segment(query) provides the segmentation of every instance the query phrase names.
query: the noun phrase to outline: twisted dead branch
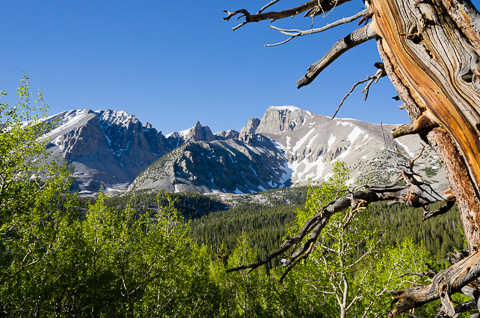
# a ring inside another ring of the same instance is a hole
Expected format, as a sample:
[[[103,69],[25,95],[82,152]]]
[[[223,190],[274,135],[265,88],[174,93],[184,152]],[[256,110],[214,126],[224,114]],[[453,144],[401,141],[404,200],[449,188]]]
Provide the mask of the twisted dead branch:
[[[252,22],[257,22],[265,20],[271,20],[272,22],[278,19],[282,19],[288,17],[292,17],[304,12],[307,11],[306,16],[313,17],[324,12],[329,11],[335,7],[351,0],[312,0],[294,8],[290,8],[285,10],[280,11],[262,12],[267,8],[277,2],[279,2],[274,0],[269,3],[259,10],[259,13],[255,14],[251,14],[245,9],[240,9],[232,12],[224,10],[228,15],[223,20],[229,21],[233,16],[239,15],[238,19],[245,18],[243,22],[232,28],[234,31],[246,24]]]
[[[297,37],[314,34],[316,33],[320,33],[338,26],[349,23],[365,16],[368,15],[369,11],[368,9],[364,9],[353,16],[341,19],[326,25],[320,28],[311,29],[307,30],[289,29],[284,29],[276,27],[271,25],[270,28],[276,30],[285,35],[289,36],[289,38],[281,42],[276,43],[272,44],[267,44],[264,46],[271,47],[281,45],[286,43]]]
[[[286,240],[281,246],[279,250],[270,255],[265,259],[256,263],[245,265],[227,270],[229,272],[247,269],[252,270],[269,262],[276,257],[281,255],[292,247],[292,252],[288,258],[282,259],[282,266],[287,268],[280,279],[281,282],[287,274],[302,260],[307,258],[310,254],[322,230],[326,225],[333,214],[344,211],[348,209],[359,210],[368,204],[379,201],[392,201],[401,202],[416,207],[425,207],[432,203],[445,200],[444,196],[440,194],[430,186],[424,183],[413,170],[413,162],[419,157],[412,159],[409,169],[403,170],[397,180],[389,185],[365,185],[363,190],[353,192],[335,199],[320,209],[316,215],[309,219],[297,235]],[[399,185],[403,181],[406,185]],[[304,239],[308,239],[303,244]]]
[[[367,41],[375,38],[378,36],[373,26],[373,22],[369,22],[368,24],[352,32],[352,33],[336,42],[321,59],[310,66],[306,74],[302,78],[297,81],[297,88],[305,86],[309,84],[328,66],[339,57],[346,52],[354,47]]]

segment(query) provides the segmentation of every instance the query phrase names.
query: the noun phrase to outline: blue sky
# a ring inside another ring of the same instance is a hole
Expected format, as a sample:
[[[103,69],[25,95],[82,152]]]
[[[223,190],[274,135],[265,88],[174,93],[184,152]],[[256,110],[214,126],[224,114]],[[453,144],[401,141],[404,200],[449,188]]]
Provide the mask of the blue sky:
[[[9,92],[10,102],[15,100],[15,90],[25,70],[29,74],[32,89],[44,92],[51,114],[75,108],[108,109],[125,110],[144,122],[148,121],[157,129],[167,133],[192,127],[197,120],[217,131],[231,129],[240,130],[251,117],[261,117],[269,105],[295,105],[313,112],[331,116],[339,102],[355,82],[375,73],[374,63],[380,61],[374,41],[356,48],[335,62],[309,86],[297,90],[295,81],[303,76],[308,66],[320,58],[337,39],[346,35],[356,27],[356,23],[324,33],[296,39],[282,46],[270,48],[263,46],[286,38],[269,27],[268,21],[247,25],[232,33],[236,21],[225,22],[223,10],[235,10],[243,7],[255,13],[264,3],[260,1],[242,0],[181,1],[71,0],[16,0],[3,2],[0,23],[2,38],[0,89]],[[398,109],[400,103],[391,99],[397,94],[388,79],[384,78],[373,86],[365,103],[359,89],[350,96],[338,115],[378,123],[405,123],[409,121],[404,111]],[[362,9],[361,1],[354,1],[336,9],[325,19],[318,18],[313,22],[316,28],[331,20],[354,14]],[[312,20],[301,17],[274,22],[279,27],[309,28]],[[303,2],[285,1],[286,5],[297,5]],[[280,1],[273,9],[285,9]]]

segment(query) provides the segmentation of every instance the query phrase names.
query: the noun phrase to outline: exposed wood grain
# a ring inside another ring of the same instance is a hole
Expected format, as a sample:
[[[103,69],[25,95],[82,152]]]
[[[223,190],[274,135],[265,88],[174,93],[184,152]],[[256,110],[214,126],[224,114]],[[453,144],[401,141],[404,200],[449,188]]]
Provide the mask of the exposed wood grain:
[[[406,86],[415,102],[421,109],[428,110],[432,114],[431,119],[446,129],[453,138],[466,162],[478,193],[480,182],[480,140],[479,136],[480,118],[479,110],[480,100],[480,85],[479,78],[473,74],[479,55],[477,51],[458,31],[455,25],[443,10],[442,6],[423,2],[399,0],[391,0],[385,1],[373,0],[371,6],[374,13],[374,22],[378,32],[383,39],[384,50],[395,66],[395,71],[400,79]]]

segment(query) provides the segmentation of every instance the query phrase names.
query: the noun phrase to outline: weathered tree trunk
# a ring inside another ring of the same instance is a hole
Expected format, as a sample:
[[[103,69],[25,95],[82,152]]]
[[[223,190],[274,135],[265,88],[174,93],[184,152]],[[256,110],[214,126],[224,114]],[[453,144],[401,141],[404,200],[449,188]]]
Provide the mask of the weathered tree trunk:
[[[343,52],[376,37],[380,56],[384,62],[383,67],[404,103],[412,122],[393,132],[396,136],[417,133],[426,138],[439,155],[459,206],[467,243],[470,251],[470,256],[435,276],[430,285],[413,287],[396,293],[397,302],[389,316],[396,315],[435,299],[441,299],[445,313],[452,315],[456,312],[449,295],[460,291],[467,295],[472,288],[480,291],[479,284],[472,286],[480,278],[480,15],[469,0],[364,0],[370,13],[364,15],[361,21],[372,19],[368,24],[340,40],[317,62],[311,65],[306,74],[296,83],[301,87],[309,84]],[[307,222],[298,235],[284,242],[280,250],[272,254],[267,260],[233,269],[256,268],[294,246],[294,251],[284,265],[288,267],[284,276],[301,260],[308,256],[320,232],[332,214],[346,208],[381,200],[396,200],[416,206],[423,206],[431,202],[426,186],[417,184],[412,170],[411,174],[404,172],[403,177],[407,182],[407,186],[401,187],[395,185],[376,187],[354,193],[349,197],[342,197],[326,206]],[[266,9],[280,0],[273,0],[254,15],[243,9],[228,13],[226,21],[237,15],[245,16],[245,21],[234,29],[247,23],[270,19],[279,19],[305,12],[306,16],[313,17],[335,6],[344,4],[349,0],[311,0],[298,7],[283,11],[262,13]],[[279,43],[286,43],[295,37],[310,34],[318,31],[285,30],[276,28],[291,38]],[[305,245],[299,244],[309,232],[310,238]],[[426,217],[434,215],[441,210],[433,212]],[[451,201],[441,213],[451,206]],[[346,20],[352,21],[357,15]]]
[[[460,290],[463,285],[478,278],[480,261],[480,202],[479,198],[480,180],[480,43],[479,13],[467,3],[444,0],[421,1],[403,0],[371,0],[371,9],[375,28],[380,37],[378,41],[379,52],[385,63],[385,69],[405,104],[412,121],[422,116],[427,117],[438,126],[425,135],[440,156],[459,206],[467,242],[471,255],[465,262],[461,262],[436,276],[431,285],[412,288],[397,294],[397,303],[390,315],[395,315],[434,299],[441,298],[444,312],[450,315],[455,313],[454,308],[449,295]]]
[[[477,11],[466,4],[458,5],[446,0],[419,1],[409,0],[372,0],[370,9],[373,13],[374,26],[380,37],[378,45],[381,56],[385,63],[387,72],[405,105],[413,121],[423,114],[440,126],[426,135],[428,139],[438,152],[442,160],[454,193],[459,204],[467,242],[471,252],[478,250],[480,242],[480,203],[479,199],[480,179],[480,66],[479,62],[480,48],[479,34],[475,24],[480,22],[467,19],[479,19]],[[451,11],[455,14],[454,18],[450,17]]]

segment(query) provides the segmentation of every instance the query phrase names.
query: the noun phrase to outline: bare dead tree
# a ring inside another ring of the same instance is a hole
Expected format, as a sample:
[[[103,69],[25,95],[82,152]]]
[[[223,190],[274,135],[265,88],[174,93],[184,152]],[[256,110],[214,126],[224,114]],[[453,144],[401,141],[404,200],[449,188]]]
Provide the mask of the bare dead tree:
[[[375,39],[386,73],[395,87],[413,123],[397,129],[394,133],[396,137],[407,134],[420,134],[438,152],[451,186],[451,191],[441,195],[450,203],[440,210],[424,213],[424,219],[444,213],[452,206],[452,196],[456,197],[470,255],[447,269],[435,275],[429,286],[415,286],[407,290],[395,292],[396,303],[389,316],[394,316],[433,300],[441,298],[443,313],[452,316],[461,306],[452,304],[450,296],[457,292],[474,295],[470,288],[479,291],[475,283],[480,276],[480,44],[480,15],[469,0],[364,0],[368,13],[364,13],[361,22],[371,20],[334,44],[321,59],[311,65],[305,75],[297,81],[297,87],[308,85],[328,66],[345,52],[367,41]],[[346,208],[381,200],[399,200],[419,207],[439,198],[416,179],[411,171],[404,171],[402,178],[408,185],[372,186],[338,199],[325,207],[314,217],[308,221],[298,235],[286,241],[272,257],[280,255],[291,247],[295,248],[292,256],[284,262],[288,272],[303,258],[307,257],[317,236],[332,214]],[[266,8],[281,1],[275,0],[269,3],[256,14],[251,14],[244,9],[226,13],[225,21],[237,16],[244,20],[235,29],[252,22],[282,19],[303,13],[307,17],[312,18],[350,1],[346,0],[311,0],[297,7],[278,11],[264,12]],[[276,29],[292,38],[315,33],[310,31]],[[297,246],[306,235],[311,235],[306,244]],[[240,268],[256,268],[264,263],[260,262]]]

